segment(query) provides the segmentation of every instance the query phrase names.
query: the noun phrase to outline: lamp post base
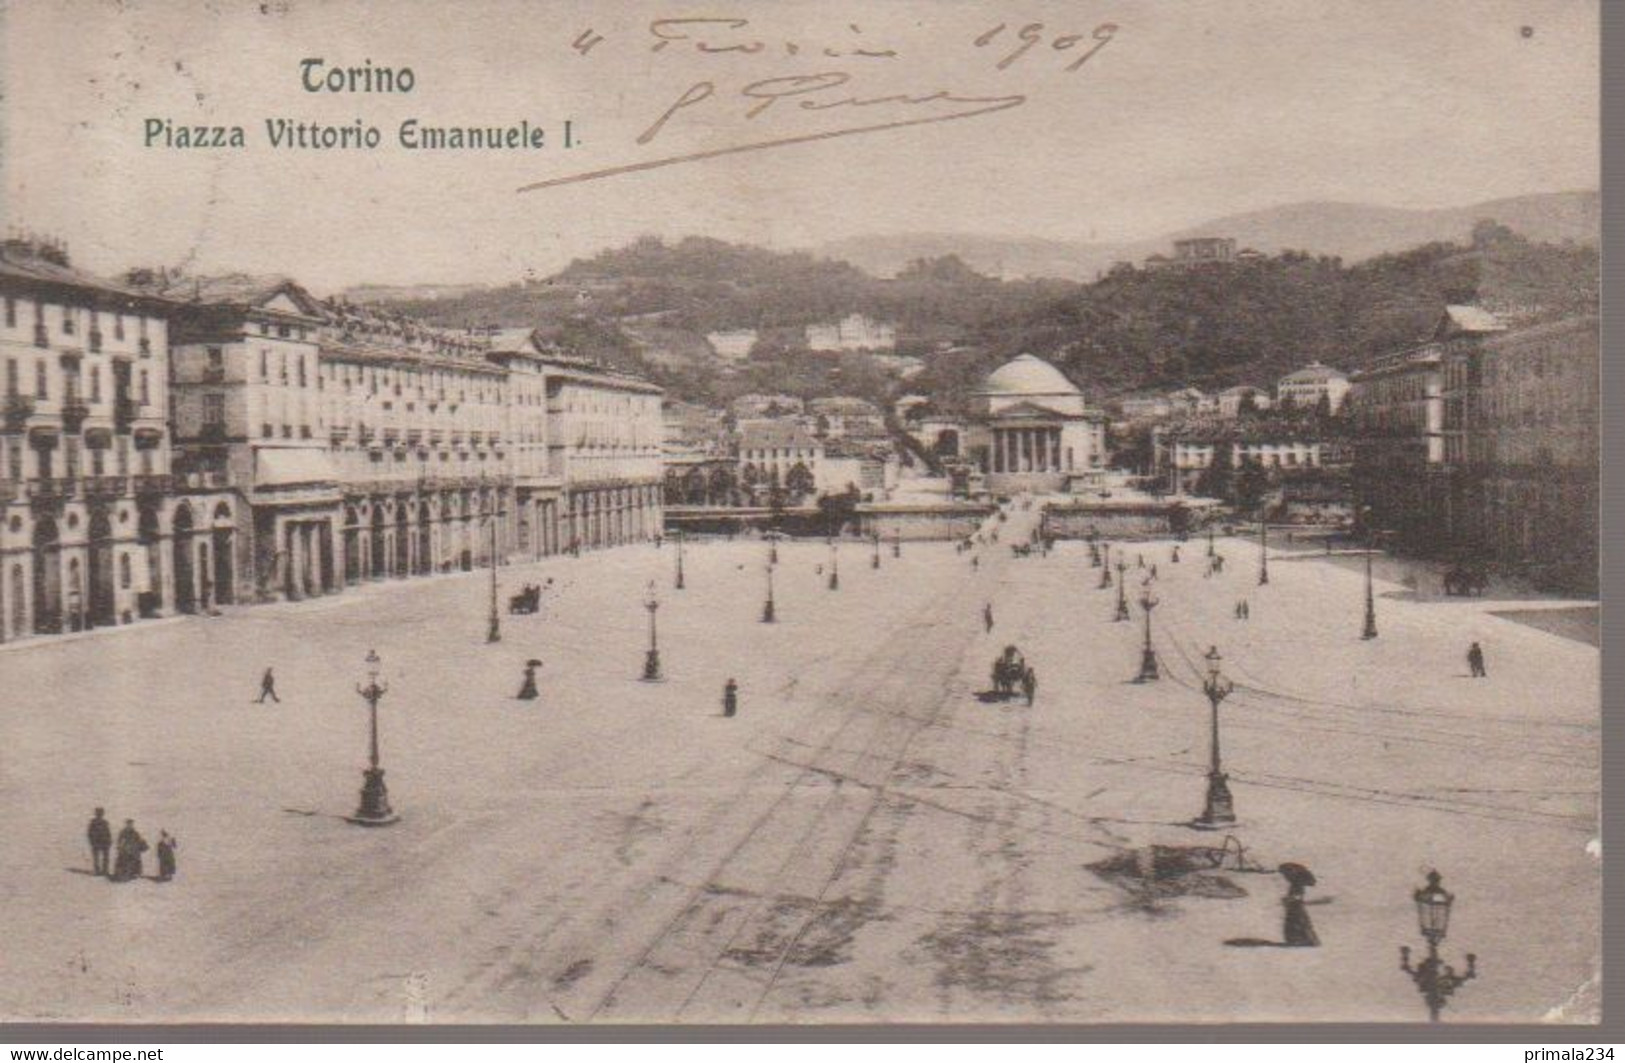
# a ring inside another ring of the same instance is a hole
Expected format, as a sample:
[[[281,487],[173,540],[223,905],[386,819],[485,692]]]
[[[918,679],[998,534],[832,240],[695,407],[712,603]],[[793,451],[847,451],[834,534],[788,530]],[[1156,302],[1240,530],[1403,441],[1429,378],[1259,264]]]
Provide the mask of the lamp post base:
[[[1227,784],[1227,775],[1219,772],[1210,772],[1208,776],[1208,786],[1205,806],[1202,814],[1190,823],[1191,827],[1201,830],[1216,830],[1234,827],[1237,821],[1235,816],[1232,797]]]
[[[1113,618],[1114,622],[1122,622],[1130,620],[1130,614],[1125,602],[1120,601],[1117,606],[1116,611]]]
[[[493,614],[489,624],[486,643],[496,643],[501,641],[500,626],[500,620]]]
[[[658,650],[652,649],[647,651],[641,681],[648,682],[657,682],[662,681],[661,666]]]
[[[1160,680],[1160,671],[1155,651],[1149,648],[1143,650],[1140,672],[1133,682],[1140,683]]]
[[[764,606],[761,617],[761,622],[766,623],[775,623],[775,611],[773,601],[768,601]]]
[[[1361,638],[1365,640],[1375,639],[1378,635],[1374,615],[1368,612],[1366,616],[1362,632]]]
[[[880,558],[877,553],[872,559],[871,568],[875,569],[879,569],[881,566]]]
[[[387,789],[384,782],[384,770],[380,768],[364,769],[364,782],[361,790],[359,807],[354,814],[345,818],[352,824],[364,826],[385,826],[398,822],[399,816],[394,813],[389,803]]]

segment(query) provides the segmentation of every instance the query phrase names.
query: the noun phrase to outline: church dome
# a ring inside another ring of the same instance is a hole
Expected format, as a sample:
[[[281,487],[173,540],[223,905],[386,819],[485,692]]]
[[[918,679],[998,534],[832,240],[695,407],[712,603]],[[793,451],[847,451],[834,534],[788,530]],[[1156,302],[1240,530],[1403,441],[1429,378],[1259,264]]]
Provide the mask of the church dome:
[[[1021,354],[987,376],[980,393],[989,396],[1055,395],[1082,395],[1081,391],[1054,366],[1030,354]]]

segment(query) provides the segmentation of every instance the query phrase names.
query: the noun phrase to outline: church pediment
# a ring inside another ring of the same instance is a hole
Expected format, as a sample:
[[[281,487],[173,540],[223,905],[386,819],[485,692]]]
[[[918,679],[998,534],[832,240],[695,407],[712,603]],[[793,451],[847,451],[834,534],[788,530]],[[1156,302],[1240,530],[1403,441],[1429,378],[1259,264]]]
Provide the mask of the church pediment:
[[[1066,420],[1076,418],[1076,414],[1069,413],[1044,406],[1032,401],[1025,400],[1001,408],[989,415],[989,419],[994,421],[1013,420]]]

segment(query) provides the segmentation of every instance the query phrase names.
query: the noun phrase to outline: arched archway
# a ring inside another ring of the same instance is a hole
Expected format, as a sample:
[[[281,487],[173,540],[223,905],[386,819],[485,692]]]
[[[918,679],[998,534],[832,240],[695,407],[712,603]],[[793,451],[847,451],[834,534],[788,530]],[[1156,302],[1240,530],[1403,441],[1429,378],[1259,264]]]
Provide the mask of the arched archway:
[[[231,604],[234,600],[234,526],[231,506],[222,501],[215,508],[212,527],[214,587],[215,600],[222,604]]]
[[[112,523],[107,510],[98,508],[92,512],[88,528],[89,542],[89,598],[86,625],[91,626],[108,626],[116,623],[115,560]]]
[[[27,589],[28,579],[22,564],[15,563],[11,566],[10,575],[9,595],[12,621],[11,628],[14,636],[24,635],[27,618]]]
[[[33,550],[33,573],[34,631],[41,634],[61,633],[63,625],[60,530],[52,517],[40,517],[35,525],[32,538]]]
[[[434,563],[432,530],[433,518],[430,505],[426,500],[418,503],[418,573],[427,574],[433,570]]]
[[[175,593],[175,608],[184,614],[197,612],[197,595],[193,559],[193,547],[194,519],[190,506],[183,502],[175,511],[172,523],[172,558]]]
[[[372,506],[371,529],[371,559],[372,565],[370,575],[374,578],[382,578],[385,574],[387,565],[385,516],[381,505],[375,502]]]
[[[85,581],[80,559],[72,556],[68,562],[65,589],[65,626],[72,631],[82,631],[87,625],[87,617],[85,605]]]
[[[363,572],[361,554],[361,529],[359,513],[355,505],[348,505],[344,511],[343,546],[343,560],[344,578],[346,583],[356,583],[361,579]]]
[[[394,575],[405,576],[412,572],[410,560],[412,540],[408,504],[403,500],[398,500],[395,507],[395,556]]]

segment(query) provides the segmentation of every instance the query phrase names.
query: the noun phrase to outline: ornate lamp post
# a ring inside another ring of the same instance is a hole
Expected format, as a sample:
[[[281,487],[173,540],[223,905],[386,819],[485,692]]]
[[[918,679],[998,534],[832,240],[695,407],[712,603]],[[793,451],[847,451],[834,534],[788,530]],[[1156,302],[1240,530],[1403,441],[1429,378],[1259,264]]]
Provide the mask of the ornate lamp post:
[[[1417,907],[1420,930],[1428,945],[1428,957],[1412,967],[1409,946],[1400,946],[1401,970],[1410,975],[1427,1004],[1431,1022],[1438,1022],[1447,999],[1464,983],[1476,977],[1476,955],[1466,953],[1467,967],[1465,974],[1458,975],[1452,966],[1443,962],[1438,953],[1438,946],[1445,938],[1454,897],[1442,888],[1440,874],[1435,870],[1428,873],[1426,886],[1418,889],[1413,894]]]
[[[365,659],[368,669],[369,679],[366,687],[358,686],[357,691],[369,704],[369,767],[363,771],[364,778],[358,809],[348,820],[352,823],[364,826],[382,826],[397,822],[399,817],[393,813],[384,781],[384,771],[380,766],[378,731],[378,703],[388,690],[387,683],[379,683],[380,659],[374,650],[370,650]]]
[[[1211,558],[1215,556],[1214,531],[1212,524],[1210,522],[1207,528],[1207,556]]]
[[[767,592],[760,622],[767,623],[776,623],[773,577],[774,567],[771,561],[765,568],[767,580]]]
[[[769,551],[769,564],[774,565],[778,564],[777,540],[777,532],[769,532],[769,539],[770,546]]]
[[[871,569],[879,569],[881,566],[881,536],[877,529],[873,534],[873,552],[871,562]]]
[[[1116,564],[1118,576],[1117,584],[1119,593],[1113,622],[1129,621],[1131,615],[1126,597],[1126,580],[1124,574],[1127,568],[1127,563],[1120,558]]]
[[[1261,518],[1259,523],[1260,539],[1260,567],[1258,581],[1259,585],[1267,585],[1269,581],[1267,545],[1267,522]]]
[[[901,532],[900,527],[894,529],[893,543],[892,548],[892,556],[899,559],[901,555]]]
[[[1090,560],[1090,567],[1095,568],[1100,568],[1102,564],[1101,552],[1099,544],[1092,540],[1089,542]]]
[[[835,591],[839,589],[838,557],[838,545],[832,536],[829,541],[831,565],[830,575],[828,582],[828,590]]]
[[[1202,688],[1210,703],[1211,717],[1211,756],[1205,805],[1202,813],[1191,825],[1197,828],[1207,830],[1220,829],[1236,823],[1232,797],[1227,784],[1227,777],[1222,768],[1220,746],[1219,706],[1233,690],[1233,683],[1221,675],[1220,668],[1222,658],[1215,645],[1204,655],[1207,665],[1207,674]]]
[[[684,540],[682,528],[677,528],[674,532],[677,540],[675,590],[685,590],[684,553]]]
[[[494,512],[488,519],[491,532],[491,566],[489,616],[487,642],[494,643],[501,641],[500,620],[498,605],[497,538],[496,516]]]
[[[1152,592],[1147,581],[1139,602],[1144,612],[1144,641],[1140,671],[1134,682],[1141,683],[1159,680],[1159,668],[1151,637],[1152,610],[1160,603]]]
[[[1110,542],[1102,544],[1102,569],[1100,581],[1096,589],[1108,589],[1111,585]]]
[[[1368,532],[1367,544],[1365,552],[1365,607],[1362,639],[1368,640],[1376,638],[1378,634],[1375,614],[1372,563],[1372,547],[1371,538]]]
[[[653,580],[647,587],[644,605],[649,614],[649,647],[647,651],[641,680],[647,682],[657,682],[662,679],[657,630],[657,613],[660,606]]]

